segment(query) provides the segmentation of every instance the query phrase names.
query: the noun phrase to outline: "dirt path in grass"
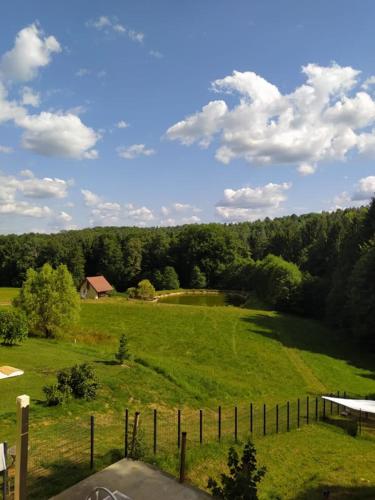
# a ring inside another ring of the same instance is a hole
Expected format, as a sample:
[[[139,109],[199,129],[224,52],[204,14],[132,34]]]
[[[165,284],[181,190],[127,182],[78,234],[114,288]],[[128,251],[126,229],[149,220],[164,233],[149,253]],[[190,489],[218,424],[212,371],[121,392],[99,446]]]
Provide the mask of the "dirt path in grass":
[[[293,365],[307,385],[310,390],[315,393],[324,393],[328,390],[323,383],[319,379],[312,370],[305,362],[301,357],[297,349],[289,348],[284,346],[283,348],[287,355],[289,359]]]

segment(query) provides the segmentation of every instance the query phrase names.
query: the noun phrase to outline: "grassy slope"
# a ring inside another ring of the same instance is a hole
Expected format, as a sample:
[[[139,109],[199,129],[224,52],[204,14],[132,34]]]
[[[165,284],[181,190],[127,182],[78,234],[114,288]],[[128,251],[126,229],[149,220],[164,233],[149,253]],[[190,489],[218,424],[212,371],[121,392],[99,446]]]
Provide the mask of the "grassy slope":
[[[375,383],[371,366],[365,359],[352,360],[348,353],[340,352],[340,343],[331,338],[319,323],[266,311],[255,311],[225,307],[212,308],[128,302],[122,299],[111,299],[107,301],[82,304],[81,326],[57,342],[31,338],[23,346],[10,348],[0,347],[0,364],[9,364],[26,370],[23,377],[1,381],[0,415],[4,417],[0,426],[0,439],[12,434],[15,396],[27,392],[35,402],[42,397],[42,385],[53,381],[57,369],[85,361],[94,363],[102,385],[98,400],[91,403],[71,403],[63,408],[49,409],[39,404],[34,405],[34,417],[43,419],[97,413],[122,411],[125,406],[133,407],[156,406],[163,409],[180,407],[193,408],[246,403],[278,403],[310,393],[344,390],[360,394],[375,393]],[[367,463],[354,457],[365,449],[371,464],[375,459],[374,444],[353,439],[334,429],[317,426],[308,429],[262,440],[259,444],[260,459],[270,467],[263,487],[264,497],[268,499],[271,491],[285,492],[286,497],[291,483],[302,491],[304,482],[313,489],[323,482],[353,485],[361,476],[375,485],[375,471],[367,473]],[[128,336],[130,350],[135,359],[129,362],[127,368],[109,364],[117,347],[119,335],[124,332]],[[192,478],[202,484],[206,482],[207,469],[200,471],[197,463]],[[220,455],[214,446],[210,456],[214,465]],[[329,457],[330,467],[320,466],[322,458]],[[352,469],[347,467],[348,458],[354,465]],[[295,455],[294,448],[304,450]],[[288,452],[289,460],[283,456]]]
[[[11,302],[14,297],[18,294],[19,289],[17,288],[0,288],[0,304],[7,304]]]

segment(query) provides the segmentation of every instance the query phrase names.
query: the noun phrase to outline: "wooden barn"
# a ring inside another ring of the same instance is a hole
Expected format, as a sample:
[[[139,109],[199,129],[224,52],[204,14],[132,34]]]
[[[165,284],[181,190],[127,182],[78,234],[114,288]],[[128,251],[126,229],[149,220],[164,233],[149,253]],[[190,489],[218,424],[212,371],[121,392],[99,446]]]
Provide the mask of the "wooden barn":
[[[104,276],[96,276],[94,277],[86,277],[80,288],[80,295],[82,299],[97,299],[101,297],[106,296],[114,289],[110,284],[105,278]]]

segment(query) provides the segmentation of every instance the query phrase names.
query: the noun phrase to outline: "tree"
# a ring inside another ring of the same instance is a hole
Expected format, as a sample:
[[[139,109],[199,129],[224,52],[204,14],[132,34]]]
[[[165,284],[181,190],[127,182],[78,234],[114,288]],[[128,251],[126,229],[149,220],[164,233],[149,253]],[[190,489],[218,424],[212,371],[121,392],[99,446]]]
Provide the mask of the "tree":
[[[128,343],[127,338],[125,334],[122,334],[119,341],[119,346],[118,351],[115,355],[116,359],[118,360],[119,364],[123,364],[124,360],[129,358],[128,347]]]
[[[0,339],[2,339],[3,344],[8,346],[23,342],[26,338],[28,334],[27,318],[23,312],[13,308],[14,309],[8,310],[0,310]]]
[[[166,266],[163,271],[160,275],[156,273],[156,281],[158,281],[159,289],[166,290],[175,290],[180,288],[180,284],[178,276],[175,270],[172,266]]]
[[[190,287],[194,289],[201,289],[206,288],[207,284],[206,276],[205,275],[200,269],[198,266],[194,266],[194,267],[191,274]]]
[[[256,290],[259,296],[277,309],[284,310],[292,310],[298,298],[298,294],[299,288],[302,282],[302,274],[297,265],[286,261],[281,257],[269,254],[264,260],[256,262],[255,284]]]
[[[14,303],[20,309],[26,314],[30,332],[37,334],[41,334],[47,337],[52,337],[64,327],[68,327],[75,323],[78,319],[80,304],[78,295],[74,285],[72,277],[65,265],[61,265],[55,270],[48,264],[44,264],[40,271],[29,269],[19,294]]]
[[[245,445],[241,460],[239,460],[237,451],[232,447],[229,449],[228,460],[229,475],[221,474],[221,486],[210,477],[208,481],[208,487],[212,492],[212,496],[218,498],[225,500],[258,500],[257,490],[257,486],[266,473],[266,468],[261,466],[258,470],[256,458],[256,449],[250,440]]]
[[[140,281],[137,287],[137,298],[144,300],[150,300],[154,299],[155,295],[155,289],[149,280],[145,279],[145,280]]]

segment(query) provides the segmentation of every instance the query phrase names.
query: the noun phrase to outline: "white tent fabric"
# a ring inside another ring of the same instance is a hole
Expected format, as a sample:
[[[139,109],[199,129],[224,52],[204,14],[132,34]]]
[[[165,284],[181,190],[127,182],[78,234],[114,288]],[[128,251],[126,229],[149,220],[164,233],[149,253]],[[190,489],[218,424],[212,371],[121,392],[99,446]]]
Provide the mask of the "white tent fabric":
[[[361,400],[341,398],[322,396],[322,398],[326,400],[331,401],[336,404],[338,404],[350,409],[370,413],[375,413],[375,401],[371,400]]]

